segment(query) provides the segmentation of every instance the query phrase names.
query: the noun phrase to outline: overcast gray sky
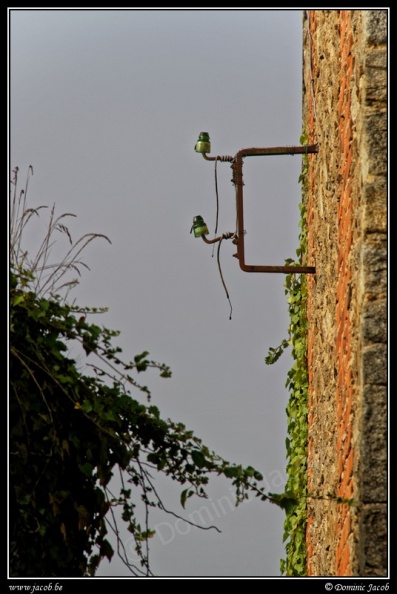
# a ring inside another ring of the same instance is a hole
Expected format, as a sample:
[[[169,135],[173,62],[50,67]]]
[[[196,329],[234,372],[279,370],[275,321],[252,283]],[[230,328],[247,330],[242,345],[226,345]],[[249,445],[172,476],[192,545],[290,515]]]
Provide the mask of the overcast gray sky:
[[[272,367],[263,362],[270,346],[277,346],[287,335],[289,322],[283,274],[246,273],[240,270],[231,242],[223,241],[221,251],[222,270],[233,307],[232,320],[212,248],[190,234],[193,216],[200,214],[214,233],[216,206],[214,165],[193,151],[200,130],[211,135],[212,155],[233,155],[242,148],[298,145],[302,126],[302,10],[208,9],[61,10],[12,9],[10,13],[10,168],[19,167],[22,184],[30,164],[34,169],[28,192],[30,206],[56,205],[56,213],[72,212],[78,217],[67,222],[74,239],[87,232],[105,233],[113,244],[98,240],[87,248],[84,260],[89,266],[73,296],[81,306],[109,306],[109,313],[94,322],[122,331],[118,340],[127,360],[146,349],[155,360],[169,364],[174,375],[166,380],[150,374],[145,379],[163,416],[185,423],[211,448],[228,460],[256,467],[265,476],[265,488],[282,493],[285,483],[288,392],[284,384],[293,359],[287,353]],[[285,557],[282,510],[272,505],[251,500],[235,510],[228,482],[215,482],[208,501],[188,502],[186,516],[216,524],[223,532],[197,530],[158,513],[152,519],[158,533],[151,546],[152,571],[159,576],[278,577],[280,560]],[[281,265],[298,247],[301,157],[295,156],[248,158],[243,166],[247,263]],[[229,163],[218,163],[219,232],[235,230],[234,191]],[[103,562],[97,575],[127,576],[127,572],[116,556],[111,564]],[[180,512],[178,490],[160,482],[166,505]]]

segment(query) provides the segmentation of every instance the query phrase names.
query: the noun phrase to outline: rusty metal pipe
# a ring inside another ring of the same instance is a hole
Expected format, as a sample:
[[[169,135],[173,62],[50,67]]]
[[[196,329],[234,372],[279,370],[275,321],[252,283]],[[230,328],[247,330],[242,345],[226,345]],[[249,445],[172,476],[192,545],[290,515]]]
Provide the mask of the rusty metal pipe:
[[[230,156],[221,156],[209,157],[206,153],[202,153],[203,158],[208,161],[213,161],[228,162],[232,162],[234,159],[234,157]]]
[[[217,242],[221,241],[222,237],[220,236],[216,237],[212,239],[207,239],[205,235],[203,235],[201,236],[204,242],[208,244],[213,244]]]
[[[253,148],[243,149],[238,152],[235,157],[229,156],[219,156],[211,157],[206,154],[208,153],[202,153],[203,158],[208,161],[213,161],[217,160],[223,162],[233,162],[236,157],[240,155],[243,157],[248,156],[282,155],[287,154],[299,154],[318,153],[318,144],[311,145],[290,147],[279,147],[257,148]]]
[[[250,265],[245,263],[244,228],[243,195],[243,174],[242,170],[244,157],[249,156],[277,155],[288,154],[301,154],[316,153],[318,149],[317,145],[306,145],[308,146],[290,147],[256,148],[243,149],[238,152],[233,160],[232,168],[233,170],[233,178],[232,180],[236,187],[237,195],[237,219],[238,223],[237,238],[235,242],[237,245],[237,256],[241,269],[246,272],[291,273],[298,273],[315,274],[315,267],[307,266],[282,266]]]
[[[201,236],[204,242],[208,244],[213,244],[220,241],[224,239],[230,239],[235,236],[235,232],[226,232],[219,236],[218,236],[212,239],[206,239],[208,238],[204,235]]]
[[[243,149],[238,152],[235,157],[255,156],[276,155],[285,155],[317,153],[318,151],[318,145],[314,143],[314,145],[283,147],[252,148]]]

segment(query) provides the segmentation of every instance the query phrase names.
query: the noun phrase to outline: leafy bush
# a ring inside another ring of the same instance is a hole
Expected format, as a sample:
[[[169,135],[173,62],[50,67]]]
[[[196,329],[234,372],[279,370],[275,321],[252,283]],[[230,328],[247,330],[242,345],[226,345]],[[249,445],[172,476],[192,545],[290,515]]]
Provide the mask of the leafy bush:
[[[106,310],[68,305],[67,294],[79,281],[73,275],[85,266],[80,257],[82,250],[93,240],[103,236],[90,233],[74,243],[64,220],[70,213],[56,217],[52,208],[47,233],[33,259],[23,247],[23,235],[28,223],[44,207],[28,208],[26,203],[27,185],[32,171],[31,167],[25,189],[17,193],[18,169],[14,170],[10,201],[9,360],[9,416],[10,488],[9,501],[10,575],[14,577],[63,577],[94,576],[103,557],[111,560],[114,550],[107,538],[110,529],[116,536],[118,554],[134,576],[153,576],[149,561],[149,540],[156,535],[149,524],[149,512],[152,507],[177,515],[165,509],[153,478],[160,472],[183,486],[180,496],[181,507],[191,496],[206,497],[205,487],[211,475],[222,475],[230,480],[235,489],[236,506],[249,497],[249,493],[286,509],[290,501],[282,495],[265,494],[258,483],[263,477],[253,468],[230,463],[209,450],[198,437],[181,423],[163,419],[157,407],[150,405],[150,389],[138,382],[137,376],[149,369],[157,370],[164,379],[172,375],[168,366],[152,361],[145,350],[126,363],[121,358],[121,349],[112,344],[118,333],[88,321],[88,317]],[[134,539],[139,564],[131,564],[123,547],[117,523],[117,510]],[[67,238],[70,247],[57,264],[52,264],[49,255],[57,232]],[[89,361],[86,367],[91,373],[81,371],[72,352],[81,352]],[[112,493],[111,478],[117,476],[120,486],[117,493]]]

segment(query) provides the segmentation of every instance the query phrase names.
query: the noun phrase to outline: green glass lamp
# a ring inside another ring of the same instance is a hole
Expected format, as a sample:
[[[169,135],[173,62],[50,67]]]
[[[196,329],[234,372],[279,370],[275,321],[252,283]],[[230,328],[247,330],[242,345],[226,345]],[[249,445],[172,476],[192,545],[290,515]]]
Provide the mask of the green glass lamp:
[[[209,234],[209,231],[207,226],[202,217],[198,215],[198,216],[193,217],[193,224],[191,230],[196,238],[204,236]]]
[[[195,151],[203,154],[212,152],[211,151],[210,135],[206,132],[201,132],[199,135],[198,140],[195,146]]]

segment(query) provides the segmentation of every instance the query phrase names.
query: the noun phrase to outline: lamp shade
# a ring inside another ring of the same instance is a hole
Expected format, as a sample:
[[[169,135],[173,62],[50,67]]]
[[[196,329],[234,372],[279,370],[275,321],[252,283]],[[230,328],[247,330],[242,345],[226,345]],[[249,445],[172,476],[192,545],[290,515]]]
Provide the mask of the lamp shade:
[[[198,140],[195,146],[195,151],[199,153],[210,153],[211,151],[211,146],[209,134],[206,132],[200,132]]]
[[[202,217],[198,215],[198,216],[193,217],[193,222],[192,229],[196,238],[201,237],[204,235],[208,235],[209,231],[207,226]]]

